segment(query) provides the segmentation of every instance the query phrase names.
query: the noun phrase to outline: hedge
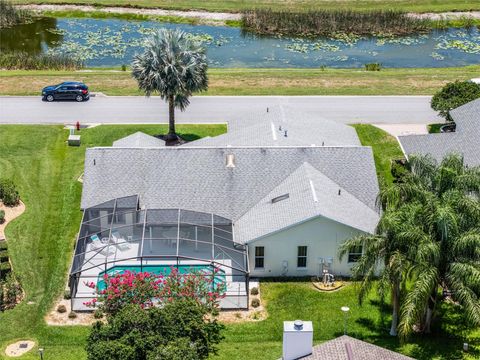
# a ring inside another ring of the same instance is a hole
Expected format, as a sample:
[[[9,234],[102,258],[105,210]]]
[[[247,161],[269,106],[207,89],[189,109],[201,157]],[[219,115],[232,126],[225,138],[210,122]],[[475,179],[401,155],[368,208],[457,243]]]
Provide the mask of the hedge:
[[[13,206],[18,204],[20,199],[19,194],[13,181],[9,179],[0,179],[0,199],[2,199],[3,203],[8,206]]]

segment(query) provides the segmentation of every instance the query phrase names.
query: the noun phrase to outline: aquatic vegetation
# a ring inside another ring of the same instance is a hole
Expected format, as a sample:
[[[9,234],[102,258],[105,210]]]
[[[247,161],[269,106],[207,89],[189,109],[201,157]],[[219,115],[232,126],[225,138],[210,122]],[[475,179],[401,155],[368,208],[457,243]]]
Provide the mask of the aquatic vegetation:
[[[286,35],[317,36],[332,36],[340,33],[360,35],[371,35],[375,33],[384,33],[400,35],[425,32],[429,30],[428,21],[412,17],[402,12],[388,10],[361,12],[346,10],[332,10],[295,12],[289,11],[277,11],[270,9],[256,9],[245,11],[242,16],[242,29],[246,32],[265,35],[279,34]]]
[[[4,0],[0,0],[0,29],[7,28],[20,24],[30,21],[32,18],[32,14],[28,11],[23,9],[19,9],[13,6],[11,2]]]
[[[13,70],[75,70],[83,67],[83,62],[75,57],[64,54],[45,53],[32,55],[25,52],[0,52],[0,68],[4,69]]]
[[[480,54],[480,42],[476,42],[468,40],[444,40],[436,45],[435,49],[457,49],[462,51],[466,53],[475,54]]]
[[[440,54],[436,52],[432,52],[430,56],[434,59],[437,60],[443,60],[444,58],[445,57]]]

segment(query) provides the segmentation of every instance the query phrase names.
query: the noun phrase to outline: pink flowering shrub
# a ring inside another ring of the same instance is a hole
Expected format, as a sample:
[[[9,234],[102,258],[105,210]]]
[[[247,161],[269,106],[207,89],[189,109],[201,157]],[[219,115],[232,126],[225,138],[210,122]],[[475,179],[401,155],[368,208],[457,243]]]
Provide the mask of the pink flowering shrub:
[[[143,308],[147,308],[165,303],[174,301],[176,299],[185,297],[193,299],[199,304],[213,311],[218,307],[219,300],[224,297],[225,287],[223,282],[216,283],[214,278],[219,271],[216,267],[211,274],[200,272],[193,272],[186,274],[181,274],[176,268],[172,267],[169,275],[158,275],[146,272],[139,273],[128,271],[110,276],[106,273],[103,279],[106,287],[102,290],[98,290],[98,297],[88,302],[84,303],[86,306],[93,307],[99,306],[106,314],[113,314],[117,312],[126,305],[131,304],[136,304]],[[96,288],[95,284],[93,282],[85,284],[92,288]]]

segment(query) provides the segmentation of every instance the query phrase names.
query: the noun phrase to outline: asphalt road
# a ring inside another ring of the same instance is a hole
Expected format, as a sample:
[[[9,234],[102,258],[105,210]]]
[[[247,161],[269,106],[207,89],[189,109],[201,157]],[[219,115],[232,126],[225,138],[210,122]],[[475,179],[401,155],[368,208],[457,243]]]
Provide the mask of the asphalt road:
[[[431,109],[429,96],[217,96],[205,96],[201,97],[192,97],[190,107],[184,112],[177,111],[177,123],[206,123],[227,122],[232,125],[239,125],[247,121],[248,115],[256,111],[264,111],[267,107],[281,104],[290,106],[307,113],[315,113],[322,117],[345,123],[412,124],[426,124],[440,120]],[[92,123],[164,123],[168,121],[166,104],[158,97],[94,97],[84,103],[68,102],[57,102],[49,103],[41,101],[40,97],[6,97],[0,97],[0,123],[6,124],[72,124],[79,120],[81,124]]]

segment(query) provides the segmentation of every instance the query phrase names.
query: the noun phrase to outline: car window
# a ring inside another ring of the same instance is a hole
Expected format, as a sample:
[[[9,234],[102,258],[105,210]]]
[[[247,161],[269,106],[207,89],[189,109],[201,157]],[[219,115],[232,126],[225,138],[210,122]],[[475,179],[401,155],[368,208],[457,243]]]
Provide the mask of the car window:
[[[74,86],[67,86],[67,90],[74,90],[77,88]]]
[[[61,90],[67,90],[67,87],[66,86],[62,86],[58,89]]]

